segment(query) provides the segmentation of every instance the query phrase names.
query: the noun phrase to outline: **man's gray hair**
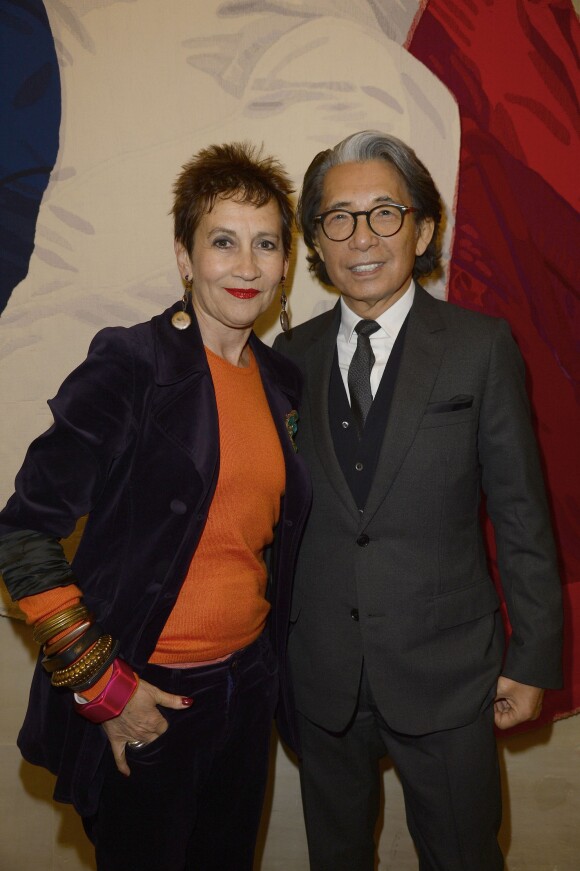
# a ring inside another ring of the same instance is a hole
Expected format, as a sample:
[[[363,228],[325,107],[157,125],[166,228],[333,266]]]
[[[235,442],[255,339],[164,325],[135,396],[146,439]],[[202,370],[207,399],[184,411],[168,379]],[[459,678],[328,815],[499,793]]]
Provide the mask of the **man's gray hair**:
[[[350,135],[333,148],[323,151],[316,155],[306,172],[298,204],[297,219],[310,253],[307,259],[310,264],[310,269],[324,283],[331,284],[324,263],[314,248],[317,229],[315,218],[320,212],[325,175],[330,168],[347,163],[383,160],[391,164],[398,171],[408,190],[411,202],[404,205],[411,205],[418,211],[413,214],[418,227],[426,219],[432,219],[434,223],[433,236],[425,252],[416,258],[413,273],[414,279],[430,274],[438,267],[440,259],[439,227],[442,214],[441,199],[430,173],[416,155],[412,148],[396,137],[373,130],[365,130]]]

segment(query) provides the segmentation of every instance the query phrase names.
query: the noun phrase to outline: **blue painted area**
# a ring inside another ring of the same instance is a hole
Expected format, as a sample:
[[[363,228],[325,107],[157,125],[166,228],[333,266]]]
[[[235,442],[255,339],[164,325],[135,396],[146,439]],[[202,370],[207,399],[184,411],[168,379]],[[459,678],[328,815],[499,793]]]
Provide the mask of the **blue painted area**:
[[[34,243],[35,228],[41,200],[57,157],[61,111],[60,77],[54,41],[43,2],[39,0],[0,0],[0,313],[4,310],[13,289],[27,274]]]

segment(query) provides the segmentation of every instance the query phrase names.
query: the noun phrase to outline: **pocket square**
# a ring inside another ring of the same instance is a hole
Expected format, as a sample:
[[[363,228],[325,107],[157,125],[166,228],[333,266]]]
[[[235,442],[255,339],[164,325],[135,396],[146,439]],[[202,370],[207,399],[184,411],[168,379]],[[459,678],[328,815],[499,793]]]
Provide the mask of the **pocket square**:
[[[468,409],[473,406],[473,396],[461,394],[454,397],[448,401],[429,403],[426,409],[426,413],[438,413],[451,412]]]

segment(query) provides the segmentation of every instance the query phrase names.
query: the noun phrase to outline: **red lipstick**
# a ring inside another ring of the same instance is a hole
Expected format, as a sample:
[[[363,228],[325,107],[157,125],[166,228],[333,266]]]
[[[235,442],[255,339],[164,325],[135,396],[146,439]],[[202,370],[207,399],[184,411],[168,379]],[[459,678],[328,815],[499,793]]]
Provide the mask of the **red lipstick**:
[[[235,297],[239,299],[251,299],[258,295],[260,291],[256,289],[252,288],[247,289],[241,288],[233,288],[225,287],[224,289],[230,294]]]

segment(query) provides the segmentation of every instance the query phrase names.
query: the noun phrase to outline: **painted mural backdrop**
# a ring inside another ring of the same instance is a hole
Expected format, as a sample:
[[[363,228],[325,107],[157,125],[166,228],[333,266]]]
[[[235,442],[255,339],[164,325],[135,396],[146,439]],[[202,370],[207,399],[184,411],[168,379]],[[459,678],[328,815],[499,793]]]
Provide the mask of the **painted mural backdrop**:
[[[570,2],[503,2],[429,0],[408,41],[408,49],[444,82],[457,99],[461,120],[461,149],[455,232],[448,286],[448,300],[507,319],[526,361],[536,429],[542,451],[560,555],[566,607],[566,689],[547,695],[543,719],[579,708],[580,701],[580,395],[579,221],[580,117],[578,103],[578,22]]]
[[[561,558],[567,612],[566,689],[547,696],[543,722],[580,708],[580,633],[579,463],[577,222],[578,190],[578,23],[571,0],[232,0],[165,0],[0,0],[1,79],[0,210],[0,396],[1,502],[6,500],[27,442],[50,422],[45,404],[67,372],[82,359],[92,335],[103,325],[144,321],[181,295],[171,254],[170,187],[182,162],[207,142],[246,138],[262,142],[286,163],[297,185],[312,156],[357,129],[379,128],[409,141],[432,171],[446,204],[445,271],[428,288],[436,295],[508,319],[526,361],[537,431],[544,459]],[[334,297],[316,285],[305,269],[303,248],[298,241],[290,301],[295,323],[333,304]],[[266,340],[276,333],[274,316],[261,325]]]

